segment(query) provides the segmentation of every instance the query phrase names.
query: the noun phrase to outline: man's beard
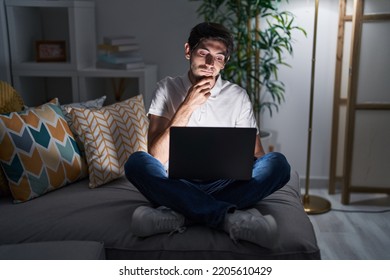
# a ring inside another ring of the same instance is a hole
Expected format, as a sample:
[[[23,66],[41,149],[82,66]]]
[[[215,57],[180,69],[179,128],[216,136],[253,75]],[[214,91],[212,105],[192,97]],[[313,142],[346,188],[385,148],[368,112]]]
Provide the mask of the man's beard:
[[[199,81],[206,77],[210,77],[214,75],[214,70],[210,70],[207,66],[201,65],[197,66],[196,67],[196,68],[191,67],[191,71],[193,78],[197,81]],[[203,71],[210,72],[208,76],[208,73],[202,72]]]

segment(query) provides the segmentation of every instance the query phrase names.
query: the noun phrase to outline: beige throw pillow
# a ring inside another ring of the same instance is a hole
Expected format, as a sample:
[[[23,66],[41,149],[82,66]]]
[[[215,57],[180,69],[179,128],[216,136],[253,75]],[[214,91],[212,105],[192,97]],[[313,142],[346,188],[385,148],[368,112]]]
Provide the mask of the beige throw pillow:
[[[147,152],[147,134],[149,122],[145,112],[142,94],[132,98],[98,109],[76,108],[70,108],[69,111],[72,116],[74,126],[84,146],[89,173],[89,187],[95,188],[124,175],[124,165],[128,158],[133,152],[141,150]]]

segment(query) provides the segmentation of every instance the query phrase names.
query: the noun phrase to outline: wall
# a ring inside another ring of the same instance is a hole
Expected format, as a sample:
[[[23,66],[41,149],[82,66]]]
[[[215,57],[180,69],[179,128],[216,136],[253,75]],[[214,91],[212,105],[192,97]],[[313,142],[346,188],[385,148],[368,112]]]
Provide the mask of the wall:
[[[304,27],[307,32],[307,37],[297,34],[294,46],[294,56],[288,61],[292,68],[282,68],[279,78],[286,83],[286,103],[280,107],[280,112],[271,118],[266,116],[264,122],[264,128],[276,130],[276,147],[286,154],[292,165],[302,176],[306,175],[307,142],[309,114],[310,90],[311,62],[314,22],[314,0],[300,0],[296,1],[289,1],[289,10],[297,16],[297,24]],[[311,166],[310,173],[312,179],[318,180],[315,184],[325,185],[329,174],[331,132],[333,92],[336,58],[337,36],[339,0],[320,0],[319,7],[317,34],[316,65],[315,72],[314,102],[313,109]]]

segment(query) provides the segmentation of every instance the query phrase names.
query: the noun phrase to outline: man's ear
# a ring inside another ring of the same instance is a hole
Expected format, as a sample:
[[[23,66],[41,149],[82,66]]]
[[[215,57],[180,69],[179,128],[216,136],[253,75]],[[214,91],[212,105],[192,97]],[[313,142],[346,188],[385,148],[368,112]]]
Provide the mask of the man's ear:
[[[223,67],[222,65],[221,70],[223,70],[224,69],[227,62],[229,61],[230,57],[227,57],[225,61]]]
[[[186,59],[188,59],[189,61],[190,57],[190,47],[188,43],[185,43],[184,47],[185,49],[185,55]]]

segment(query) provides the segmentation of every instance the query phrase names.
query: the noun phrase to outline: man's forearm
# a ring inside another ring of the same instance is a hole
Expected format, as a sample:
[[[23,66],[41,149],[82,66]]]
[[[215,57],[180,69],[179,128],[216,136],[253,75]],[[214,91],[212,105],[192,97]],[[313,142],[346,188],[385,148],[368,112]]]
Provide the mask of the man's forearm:
[[[150,139],[149,148],[149,153],[154,157],[164,164],[168,161],[169,157],[169,147],[170,127],[175,126],[186,126],[188,123],[193,111],[191,107],[183,103],[178,109],[171,120],[163,131],[157,135],[152,139]]]

